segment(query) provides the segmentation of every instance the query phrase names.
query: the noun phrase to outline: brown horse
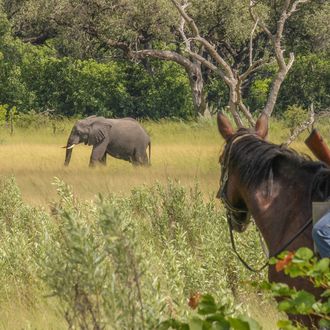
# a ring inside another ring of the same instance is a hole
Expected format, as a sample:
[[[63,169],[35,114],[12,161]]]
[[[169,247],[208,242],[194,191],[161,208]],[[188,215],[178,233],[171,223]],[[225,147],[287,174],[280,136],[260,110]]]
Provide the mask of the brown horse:
[[[220,158],[221,166],[221,172],[220,189],[217,196],[224,201],[230,226],[234,230],[240,232],[245,231],[251,214],[268,247],[270,255],[274,255],[282,249],[293,251],[303,246],[313,249],[311,217],[312,213],[311,206],[313,200],[325,200],[330,183],[330,171],[323,163],[312,161],[307,157],[301,155],[290,149],[264,141],[268,132],[268,115],[262,114],[258,120],[254,129],[248,129],[242,128],[235,132],[227,118],[221,112],[218,116],[218,124],[219,132],[226,141],[225,149]],[[275,282],[282,282],[298,289],[303,289],[317,294],[317,292],[308,281],[299,278],[291,279],[282,272],[276,272],[274,267],[270,266],[268,270],[269,280]],[[311,326],[310,319],[298,319],[306,325]]]

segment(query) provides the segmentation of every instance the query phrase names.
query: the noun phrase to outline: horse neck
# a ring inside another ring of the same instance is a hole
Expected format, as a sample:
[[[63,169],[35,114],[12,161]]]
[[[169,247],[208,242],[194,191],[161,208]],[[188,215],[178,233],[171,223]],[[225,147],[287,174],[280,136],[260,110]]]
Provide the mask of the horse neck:
[[[268,246],[270,254],[274,254],[290,240],[295,236],[295,235],[311,217],[310,185],[311,185],[312,176],[302,172],[297,174],[297,169],[295,175],[288,175],[271,183],[271,188],[269,182],[265,182],[256,189],[246,189],[244,194],[247,206],[251,213]],[[294,240],[285,250],[295,250],[299,247],[304,246],[312,247],[311,227],[308,227],[305,231]]]

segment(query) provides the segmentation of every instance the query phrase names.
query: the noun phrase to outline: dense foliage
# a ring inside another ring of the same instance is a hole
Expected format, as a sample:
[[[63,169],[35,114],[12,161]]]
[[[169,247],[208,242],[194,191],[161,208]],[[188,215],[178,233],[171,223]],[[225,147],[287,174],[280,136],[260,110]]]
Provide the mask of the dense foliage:
[[[290,288],[287,284],[263,282],[261,288],[270,292],[273,296],[281,299],[278,305],[278,309],[294,315],[307,315],[319,318],[319,325],[321,329],[328,329],[330,325],[330,259],[326,258],[320,259],[316,258],[310,249],[303,247],[294,252],[283,251],[278,257],[271,259],[270,264],[274,264],[278,272],[283,271],[292,278],[301,277],[305,278],[311,281],[315,287],[324,289],[319,298],[310,293],[303,290],[297,290],[294,288]],[[215,329],[228,330],[232,329],[239,330],[259,330],[261,328],[257,322],[245,315],[233,316],[231,312],[226,304],[216,302],[212,295],[196,293],[190,297],[188,304],[193,310],[197,309],[197,311],[190,314],[187,321],[179,321],[178,319],[172,318],[162,322],[160,326],[161,330],[175,329],[180,330]],[[286,330],[308,330],[302,324],[285,319],[278,321],[277,325],[279,329]]]
[[[88,3],[78,6],[63,0],[44,6],[47,1],[3,2],[0,18],[0,104],[9,108],[15,107],[20,112],[53,110],[59,116],[86,116],[92,114],[121,117],[125,116],[154,118],[175,117],[187,119],[196,115],[192,100],[188,76],[184,68],[174,62],[146,59],[134,62],[117,52],[105,49],[101,39],[94,38],[84,25],[87,19],[90,29],[96,29],[103,36],[110,36],[136,43],[134,47],[146,47],[150,45],[154,48],[176,50],[180,53],[175,36],[171,34],[171,26],[178,18],[170,4],[150,1],[146,3],[137,0],[117,6],[112,14]],[[298,13],[290,23],[285,41],[289,50],[296,52],[296,60],[283,85],[277,104],[276,113],[283,113],[291,104],[307,108],[313,101],[316,111],[329,108],[330,104],[329,88],[330,74],[329,45],[327,25],[321,28],[315,22],[326,21],[330,13],[329,4],[315,2]],[[240,21],[234,19],[242,10],[240,1],[207,2],[201,7],[193,2],[192,12],[202,31],[235,66],[246,65],[247,57],[243,54],[249,40],[251,25],[246,12]],[[244,98],[252,111],[261,109],[266,101],[274,68],[270,65],[251,78],[245,86]],[[226,106],[228,99],[228,89],[218,77],[204,71],[204,77],[208,104],[216,108]],[[36,46],[26,41],[43,32],[47,34],[47,42]],[[261,36],[256,42],[256,46],[263,48],[267,45]],[[264,17],[272,21],[267,15],[277,15],[265,9]],[[219,25],[220,18],[213,13],[221,13],[223,22]],[[94,21],[88,21],[93,12]],[[298,30],[306,37],[301,39]],[[98,5],[106,6],[106,2]]]
[[[9,33],[9,24],[3,16],[1,22],[0,49],[1,53],[0,72],[2,83],[0,87],[0,104],[16,107],[19,112],[27,112],[32,110],[39,112],[50,110],[58,115],[71,116],[95,114],[120,117],[128,116],[137,117],[147,117],[156,119],[164,117],[175,117],[188,118],[193,115],[192,103],[189,97],[189,88],[184,71],[173,63],[158,62],[153,64],[152,72],[145,71],[142,66],[133,63],[120,61],[116,62],[99,63],[92,59],[83,61],[67,57],[59,59],[54,52],[45,47],[34,47],[11,37]]]
[[[136,189],[127,197],[114,196],[100,197],[96,202],[83,202],[74,197],[71,189],[58,179],[55,183],[60,197],[52,206],[50,215],[46,210],[34,208],[24,204],[14,179],[5,177],[1,180],[0,207],[0,230],[2,241],[0,248],[1,284],[1,302],[5,304],[7,297],[16,297],[28,304],[36,304],[47,296],[55,297],[60,301],[61,317],[66,319],[69,326],[87,329],[99,329],[106,325],[116,329],[139,328],[154,328],[160,321],[175,315],[183,317],[189,308],[185,301],[193,292],[213,292],[217,300],[226,305],[227,310],[235,313],[244,313],[243,307],[234,308],[233,303],[245,289],[244,280],[259,279],[247,272],[233,257],[227,235],[227,225],[220,210],[216,209],[213,201],[205,202],[197,186],[189,192],[177,183],[169,182],[167,186],[158,185]],[[250,231],[245,237],[244,252],[250,262],[257,263],[254,245],[257,238],[257,232]]]

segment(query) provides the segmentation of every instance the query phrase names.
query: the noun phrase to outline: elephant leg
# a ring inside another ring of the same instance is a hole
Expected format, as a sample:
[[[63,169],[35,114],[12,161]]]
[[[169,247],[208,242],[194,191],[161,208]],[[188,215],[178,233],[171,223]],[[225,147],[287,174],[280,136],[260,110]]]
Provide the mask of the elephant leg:
[[[141,157],[143,167],[144,166],[148,166],[149,164],[148,157],[146,152],[144,152]]]
[[[141,164],[139,164],[138,154],[136,150],[135,149],[131,157],[130,158],[130,163],[135,167]]]
[[[139,151],[141,152],[136,152],[133,157],[133,162],[132,162],[134,166],[144,166],[148,165],[148,157],[146,152],[144,151]]]
[[[101,164],[105,166],[106,164],[107,157],[107,153],[106,152],[100,161]]]
[[[106,155],[107,143],[104,142],[106,141],[103,141],[97,145],[94,145],[93,148],[90,159],[89,167],[94,167],[97,162],[101,162],[101,164],[103,159],[104,161],[104,156]]]

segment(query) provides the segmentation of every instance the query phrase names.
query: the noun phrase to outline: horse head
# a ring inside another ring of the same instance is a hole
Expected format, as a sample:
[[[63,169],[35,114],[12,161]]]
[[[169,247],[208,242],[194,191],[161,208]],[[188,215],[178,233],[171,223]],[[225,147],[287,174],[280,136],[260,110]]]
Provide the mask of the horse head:
[[[234,169],[229,168],[232,148],[234,144],[238,142],[241,139],[249,135],[253,135],[263,140],[267,137],[268,131],[268,116],[265,114],[261,114],[255,125],[254,129],[248,129],[240,128],[239,130],[235,131],[231,125],[227,117],[221,112],[219,112],[217,120],[218,128],[221,135],[226,140],[226,147],[220,159],[221,167],[221,171],[220,188],[216,197],[222,200],[226,208],[228,221],[232,229],[239,232],[245,231],[250,221],[250,213],[246,205],[242,195],[242,191],[243,187],[241,187],[238,173],[236,173]]]

